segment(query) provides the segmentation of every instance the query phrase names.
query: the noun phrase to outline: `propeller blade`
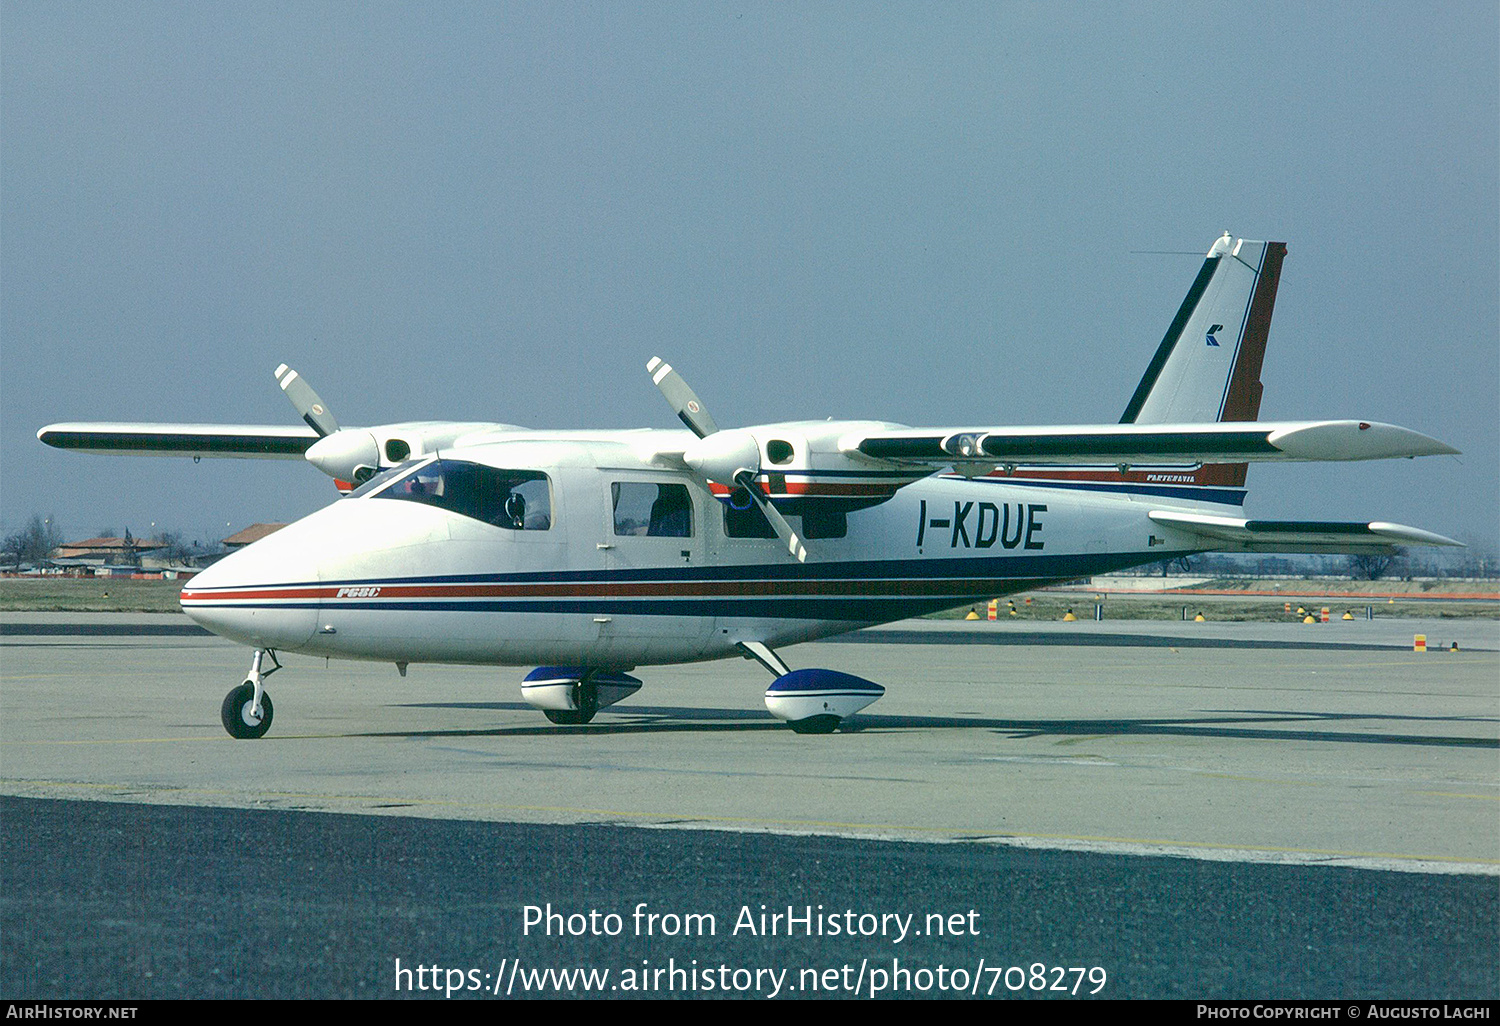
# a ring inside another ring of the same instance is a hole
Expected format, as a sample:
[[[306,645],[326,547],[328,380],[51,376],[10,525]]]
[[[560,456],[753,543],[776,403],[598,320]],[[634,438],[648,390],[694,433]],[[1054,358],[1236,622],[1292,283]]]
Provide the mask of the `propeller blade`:
[[[275,371],[276,380],[304,421],[322,438],[339,431],[339,426],[320,396],[293,370],[283,363]]]
[[[648,371],[680,420],[701,439],[720,430],[714,420],[708,413],[696,394],[680,375],[658,357],[653,357],[647,364]]]
[[[735,482],[749,494],[778,535],[787,545],[788,552],[800,562],[806,562],[807,552],[805,545],[789,523],[775,507],[770,498],[755,484],[753,472],[745,471],[736,477]]]
[[[735,484],[747,492],[785,545],[789,554],[804,563],[808,552],[801,539],[763,491],[754,483],[760,464],[760,450],[758,441],[748,431],[736,430],[720,435],[718,426],[686,381],[659,357],[653,357],[647,364],[648,371],[680,420],[701,439],[719,435],[712,442],[691,444],[683,455],[688,467],[706,479]]]

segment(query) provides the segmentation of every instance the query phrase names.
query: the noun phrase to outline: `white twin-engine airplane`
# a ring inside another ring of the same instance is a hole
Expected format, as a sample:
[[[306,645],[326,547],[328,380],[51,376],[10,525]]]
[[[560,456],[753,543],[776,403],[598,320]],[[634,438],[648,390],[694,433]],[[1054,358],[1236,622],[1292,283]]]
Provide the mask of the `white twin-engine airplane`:
[[[885,693],[880,685],[832,669],[789,669],[775,649],[1043,585],[1203,551],[1369,553],[1411,544],[1457,545],[1441,535],[1391,523],[1252,520],[1241,515],[1249,461],[1359,460],[1455,453],[1442,442],[1400,427],[1354,420],[1258,423],[1261,366],[1285,245],[1233,239],[1227,233],[1214,244],[1117,425],[913,428],[877,421],[802,421],[722,430],[678,372],[654,357],[646,368],[687,430],[541,431],[500,424],[421,422],[341,429],[314,390],[283,364],[276,378],[309,427],[55,423],[38,432],[46,444],[85,452],[306,459],[353,491],[331,505],[220,561],[191,579],[180,596],[184,611],[210,631],[254,648],[250,672],[222,703],[222,722],[235,738],[263,737],[274,714],[263,680],[279,667],[275,652],[394,662],[403,675],[411,662],[539,666],[521,683],[522,696],[555,723],[580,725],[641,687],[635,667],[746,656],[776,677],[764,697],[770,712],[803,733],[826,732]]]

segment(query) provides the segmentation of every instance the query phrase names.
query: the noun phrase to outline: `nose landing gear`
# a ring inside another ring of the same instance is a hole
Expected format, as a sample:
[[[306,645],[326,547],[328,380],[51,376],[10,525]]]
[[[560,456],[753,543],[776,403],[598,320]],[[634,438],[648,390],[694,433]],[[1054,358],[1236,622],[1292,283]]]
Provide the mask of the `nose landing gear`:
[[[264,688],[264,678],[281,668],[273,649],[257,649],[252,658],[251,670],[246,680],[226,695],[221,710],[221,718],[226,731],[235,738],[244,739],[260,738],[268,732],[273,718],[273,706],[269,695]],[[272,664],[269,669],[262,670],[264,656],[269,656]]]

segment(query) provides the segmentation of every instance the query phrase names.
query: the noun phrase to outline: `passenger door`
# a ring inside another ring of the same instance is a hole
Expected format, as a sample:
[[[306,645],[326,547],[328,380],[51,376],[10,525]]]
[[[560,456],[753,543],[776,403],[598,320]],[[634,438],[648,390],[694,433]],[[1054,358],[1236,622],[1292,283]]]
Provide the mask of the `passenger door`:
[[[715,618],[712,603],[696,582],[701,581],[706,552],[703,524],[708,497],[699,485],[684,477],[623,471],[604,472],[605,562],[616,603],[602,636],[631,640],[631,646],[640,649],[639,662],[693,657],[712,632]]]

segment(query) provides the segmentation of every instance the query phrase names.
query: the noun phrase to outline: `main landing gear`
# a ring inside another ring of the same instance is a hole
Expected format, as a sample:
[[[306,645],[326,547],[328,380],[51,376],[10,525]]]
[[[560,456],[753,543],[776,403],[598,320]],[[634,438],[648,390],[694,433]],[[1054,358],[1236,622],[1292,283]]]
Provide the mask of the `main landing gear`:
[[[790,670],[775,652],[761,642],[740,642],[739,646],[747,658],[754,659],[777,678],[764,694],[768,712],[787,723],[794,732],[801,734],[824,734],[833,732],[842,721],[874,702],[885,693],[882,686],[849,674],[825,669]]]
[[[262,737],[269,731],[273,717],[273,706],[269,695],[264,688],[264,678],[281,668],[273,649],[257,649],[252,658],[251,670],[246,680],[226,695],[221,710],[221,716],[224,727],[231,736],[241,739],[253,739]],[[263,670],[263,661],[268,655],[272,666]]]
[[[526,676],[521,688],[523,698],[531,705],[542,710],[551,722],[562,725],[579,725],[589,723],[600,709],[608,707],[635,693],[642,686],[640,680],[624,672],[587,667],[544,666],[534,670]]]
[[[743,642],[738,645],[746,657],[756,660],[776,678],[765,694],[766,709],[799,734],[831,733],[845,720],[884,695],[884,687],[850,674],[821,669],[790,670],[775,652],[762,642]],[[542,710],[550,722],[562,725],[588,724],[598,711],[624,699],[639,689],[642,681],[622,671],[576,666],[544,666],[529,672],[521,686],[522,696],[529,704]]]
[[[574,685],[572,699],[575,705],[574,710],[563,710],[548,708],[543,710],[544,714],[552,723],[562,725],[577,725],[590,723],[599,709],[597,686],[590,682],[582,681]]]

